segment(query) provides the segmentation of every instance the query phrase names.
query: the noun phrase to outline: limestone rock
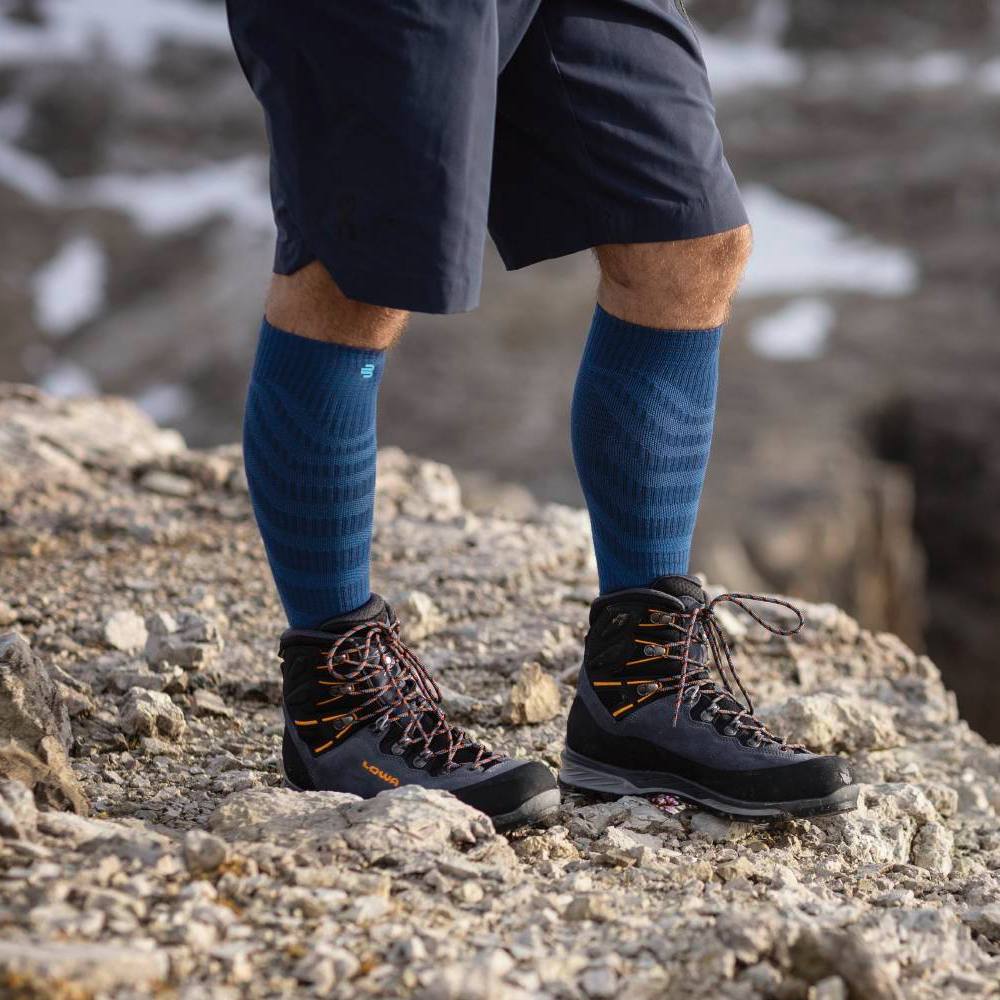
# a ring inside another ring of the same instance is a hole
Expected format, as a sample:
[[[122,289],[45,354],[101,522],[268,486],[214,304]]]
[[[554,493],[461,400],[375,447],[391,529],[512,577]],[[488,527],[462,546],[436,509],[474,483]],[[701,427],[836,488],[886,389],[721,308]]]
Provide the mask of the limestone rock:
[[[37,821],[37,811],[34,799],[30,789],[20,781],[5,780],[0,782],[0,837],[27,838],[35,832]]]
[[[20,978],[21,982],[40,991],[35,995],[62,996],[63,984],[72,984],[77,990],[92,994],[150,986],[165,979],[170,968],[166,952],[124,946],[69,942],[45,944],[8,940],[0,943],[0,976]]]
[[[403,595],[402,599],[394,602],[394,608],[401,620],[405,637],[408,641],[419,642],[440,628],[444,623],[444,617],[430,596],[423,591],[413,590]]]
[[[800,742],[819,753],[853,753],[863,750],[881,750],[901,745],[904,741],[896,727],[892,710],[883,704],[860,700],[856,695],[844,693],[818,693],[792,697],[782,704],[761,712],[763,718],[771,729],[780,734],[791,734],[795,741]]]
[[[102,630],[102,635],[105,641],[111,648],[129,652],[142,649],[147,641],[147,631],[144,619],[133,611],[127,610],[120,610],[111,614],[104,623]]]
[[[348,804],[359,801],[357,796],[339,793],[319,792],[298,792],[284,788],[241,790],[229,796],[212,815],[209,821],[210,828],[228,839],[257,840],[280,843],[310,832],[334,833],[348,825],[343,810]]]
[[[214,871],[225,862],[228,851],[225,841],[205,831],[192,830],[185,835],[183,847],[185,862],[189,870],[194,873],[202,873]]]
[[[515,725],[523,725],[543,722],[555,717],[559,712],[561,704],[559,688],[554,679],[544,671],[538,663],[529,662],[522,666],[510,690],[504,707],[503,714],[505,720]]]
[[[187,727],[183,711],[165,693],[133,686],[123,698],[119,711],[120,720],[123,732],[129,736],[159,736],[174,738],[183,735]]]
[[[88,809],[86,797],[70,766],[67,752],[72,742],[69,715],[60,693],[59,686],[21,636],[10,632],[0,637],[0,771],[0,776],[17,780],[32,789],[39,804],[86,813]]]
[[[930,821],[918,829],[911,846],[911,860],[913,864],[939,875],[946,876],[951,873],[953,866],[954,837],[951,831],[941,823]]]
[[[223,643],[217,627],[214,623],[192,612],[183,612],[176,618],[161,611],[147,619],[148,637],[145,646],[145,657],[151,667],[162,669],[171,666],[179,666],[187,670],[201,670],[213,663],[223,648]]]

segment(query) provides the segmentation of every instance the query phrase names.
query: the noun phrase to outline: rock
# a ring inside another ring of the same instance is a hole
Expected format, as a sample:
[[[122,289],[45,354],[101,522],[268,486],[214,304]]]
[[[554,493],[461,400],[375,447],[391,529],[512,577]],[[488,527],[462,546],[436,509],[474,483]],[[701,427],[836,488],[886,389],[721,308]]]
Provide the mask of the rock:
[[[831,976],[819,981],[809,988],[807,1000],[849,1000],[848,986],[840,976]]]
[[[433,633],[443,626],[445,619],[429,595],[418,589],[406,593],[403,598],[394,604],[395,609],[401,620],[405,637],[408,641],[419,642]]]
[[[202,687],[194,692],[193,699],[197,715],[201,715],[232,718],[234,712],[215,691]]]
[[[186,730],[187,726],[183,711],[175,704],[167,694],[138,687],[133,687],[127,692],[120,705],[119,716],[122,729],[125,734],[132,737],[149,736],[160,736],[168,738],[180,737]]]
[[[217,869],[225,862],[228,852],[227,843],[218,837],[204,831],[192,830],[185,835],[183,846],[184,858],[188,870],[195,874],[211,872]]]
[[[529,662],[522,666],[509,692],[503,711],[504,720],[516,725],[523,725],[543,722],[553,718],[559,713],[561,705],[560,693],[557,683],[537,663]]]
[[[24,784],[19,781],[3,780],[0,784],[0,837],[8,837],[20,839],[27,839],[35,832],[37,820],[37,810],[31,790]]]
[[[145,648],[145,657],[151,667],[161,669],[171,666],[179,666],[187,670],[201,670],[215,662],[224,645],[217,627],[210,621],[192,612],[184,612],[175,619],[162,611],[147,619],[148,637]]]
[[[63,992],[64,984],[72,984],[79,995],[149,987],[166,979],[169,969],[168,956],[163,951],[93,943],[64,943],[38,944],[22,941],[0,941],[0,977],[19,977],[25,988],[37,990],[37,996],[70,996],[74,994]]]
[[[808,981],[817,982],[836,975],[846,983],[851,996],[863,997],[867,1000],[904,1000],[898,984],[898,972],[891,963],[871,949],[860,936],[849,931],[824,933],[811,929],[804,929],[791,946],[791,958],[794,971]]]
[[[325,831],[333,834],[347,826],[344,810],[347,805],[360,801],[357,796],[340,793],[314,792],[297,792],[283,788],[236,791],[222,803],[209,819],[210,828],[230,840],[238,839],[255,840],[283,843],[306,832]]]
[[[35,488],[8,494],[8,469],[0,479],[0,546],[6,599],[50,661],[42,665],[57,687],[90,700],[73,719],[72,766],[102,819],[54,811],[15,784],[0,784],[1,937],[19,949],[85,947],[115,970],[119,953],[170,956],[165,980],[95,988],[82,976],[69,982],[80,996],[401,996],[538,1000],[618,996],[804,1000],[991,995],[1000,945],[1000,833],[1000,752],[959,721],[937,668],[891,636],[871,634],[833,607],[806,606],[811,629],[791,640],[770,639],[757,625],[744,628],[734,650],[735,665],[764,704],[789,706],[831,746],[893,745],[851,754],[863,783],[856,813],[753,826],[633,796],[602,803],[573,792],[542,825],[497,835],[489,819],[447,794],[404,786],[370,798],[282,789],[280,671],[272,649],[279,610],[247,499],[234,484],[240,454],[188,451],[131,462],[106,452],[91,466],[97,442],[77,446],[61,403],[64,453],[33,431],[31,448],[48,447]],[[378,590],[397,596],[417,630],[433,637],[422,652],[433,674],[451,687],[445,702],[491,745],[556,766],[562,745],[562,710],[545,722],[515,727],[499,719],[510,676],[530,654],[554,681],[574,671],[596,582],[584,512],[538,503],[522,516],[465,510],[448,472],[397,452],[378,486],[381,517],[372,550]],[[91,619],[121,607],[153,609],[147,628],[151,659],[111,648]],[[192,93],[205,64],[178,42],[158,46],[157,75],[182,72]],[[137,489],[137,477],[154,469],[182,476],[196,487],[188,499]],[[36,789],[50,768],[35,751],[11,743],[7,755]],[[58,997],[66,980],[29,981],[18,971],[17,990]],[[126,737],[118,708],[139,697],[134,724],[152,734]],[[0,386],[0,458],[8,440],[8,389]],[[161,730],[178,709],[188,714],[184,739]],[[47,409],[29,390],[14,406],[22,415]],[[150,99],[143,86],[120,88],[122,100]],[[205,227],[231,251],[232,227]],[[35,474],[10,469],[22,483]]]
[[[700,834],[715,842],[736,841],[743,839],[748,835],[751,829],[749,825],[723,818],[707,812],[695,812],[691,818],[691,830]]]
[[[85,814],[89,808],[84,792],[70,766],[67,751],[73,743],[69,715],[61,696],[59,686],[22,637],[13,632],[0,637],[0,740],[0,776],[20,781],[33,791],[38,804]]]
[[[904,741],[896,727],[892,710],[887,706],[844,693],[818,693],[792,697],[782,704],[761,712],[762,718],[773,731],[785,735],[792,734],[795,741],[805,744],[813,751],[823,753],[855,753],[862,750],[880,750],[900,746]]]
[[[195,484],[188,478],[169,472],[154,469],[143,474],[138,483],[143,489],[166,496],[184,498],[191,496],[196,490]]]
[[[948,828],[937,822],[928,822],[919,828],[911,845],[910,860],[914,865],[939,875],[946,876],[951,873],[953,865],[952,853],[954,845],[954,836]]]
[[[969,910],[960,915],[963,922],[975,931],[995,943],[1000,944],[1000,903],[994,903],[981,908]]]
[[[147,631],[144,619],[134,612],[129,610],[120,610],[113,613],[105,620],[102,630],[102,636],[107,645],[114,649],[130,652],[143,648],[147,640]]]
[[[563,918],[569,921],[593,921],[602,922],[613,918],[613,910],[605,897],[595,893],[589,893],[576,896],[571,900],[564,911]]]

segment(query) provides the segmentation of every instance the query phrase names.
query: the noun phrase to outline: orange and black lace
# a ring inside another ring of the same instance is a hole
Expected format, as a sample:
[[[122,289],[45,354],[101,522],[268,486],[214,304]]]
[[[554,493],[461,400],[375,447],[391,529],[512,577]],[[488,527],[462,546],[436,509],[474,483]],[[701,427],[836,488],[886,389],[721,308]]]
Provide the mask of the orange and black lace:
[[[688,692],[714,697],[704,712],[727,719],[732,735],[741,729],[754,731],[759,743],[766,739],[794,750],[802,747],[787,742],[770,732],[755,715],[753,702],[736,669],[727,637],[714,609],[720,603],[732,603],[773,634],[787,636],[797,633],[806,623],[801,611],[790,603],[780,598],[735,592],[721,594],[702,606],[683,612],[666,612],[660,609],[650,609],[650,621],[639,625],[644,628],[670,627],[681,633],[681,639],[667,642],[658,640],[651,646],[647,640],[635,639],[652,653],[642,659],[627,661],[627,666],[661,659],[680,663],[680,674],[663,680],[656,690],[675,694],[673,725],[677,724],[682,704]],[[764,619],[748,605],[748,601],[784,606],[796,616],[796,624],[787,628]],[[707,643],[711,658],[710,665],[693,658],[694,649]],[[715,667],[722,682],[724,693],[711,677],[710,666]],[[723,704],[727,696],[739,707],[734,709]],[[733,683],[742,696],[742,702],[734,690]]]
[[[322,668],[328,671],[332,680],[318,682],[331,690],[331,697],[319,702],[318,706],[329,705],[349,696],[364,698],[349,711],[320,717],[317,722],[332,723],[338,734],[333,739],[313,750],[318,754],[342,739],[359,725],[376,719],[383,728],[393,721],[403,730],[393,745],[399,749],[417,744],[424,762],[444,756],[444,769],[450,769],[467,764],[478,770],[504,757],[473,741],[460,729],[449,724],[440,705],[441,693],[433,679],[416,656],[400,639],[398,622],[365,621],[347,630],[335,640],[325,654]],[[459,764],[455,758],[463,750],[472,754]]]

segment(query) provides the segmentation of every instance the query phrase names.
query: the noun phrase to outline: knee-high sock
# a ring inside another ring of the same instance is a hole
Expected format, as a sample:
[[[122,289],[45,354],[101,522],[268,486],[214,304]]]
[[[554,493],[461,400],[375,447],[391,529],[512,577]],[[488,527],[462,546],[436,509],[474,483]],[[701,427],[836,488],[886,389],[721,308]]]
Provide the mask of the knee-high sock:
[[[369,564],[375,488],[377,394],[384,363],[384,352],[316,341],[282,331],[263,321],[251,378],[244,419],[244,455],[251,500],[279,594],[292,627],[316,627],[330,617],[358,608],[369,598]]]
[[[646,586],[658,576],[686,572],[700,497],[709,456],[714,420],[721,329],[676,331],[647,328],[618,319],[597,307],[583,356],[573,398],[571,428],[574,459],[590,515],[602,594],[629,586]]]

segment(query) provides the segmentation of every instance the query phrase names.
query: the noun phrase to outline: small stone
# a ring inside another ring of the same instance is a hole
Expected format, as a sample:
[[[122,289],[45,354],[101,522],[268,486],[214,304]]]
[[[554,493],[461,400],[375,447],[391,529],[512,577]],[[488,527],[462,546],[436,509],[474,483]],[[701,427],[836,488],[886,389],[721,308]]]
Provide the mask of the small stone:
[[[559,688],[555,680],[545,672],[538,663],[528,662],[522,666],[510,690],[503,712],[504,720],[516,725],[523,725],[543,722],[553,718],[559,713],[561,706]]]
[[[580,979],[580,986],[584,993],[595,1000],[613,997],[617,994],[618,984],[618,976],[615,970],[606,965],[602,965],[585,970]]]
[[[186,730],[186,721],[182,711],[165,693],[134,687],[126,693],[119,710],[119,717],[123,732],[129,736],[158,736],[174,738],[181,736]]]
[[[962,920],[977,933],[981,934],[989,940],[1000,944],[1000,902],[977,909],[967,911],[961,915]]]
[[[10,780],[0,780],[0,837],[8,837],[18,839],[25,839],[35,832],[37,820],[37,810],[34,798],[30,789],[20,781]]]
[[[910,859],[912,864],[939,875],[947,875],[951,873],[953,865],[954,836],[948,828],[938,822],[929,822],[922,825],[918,830],[911,846]]]
[[[564,918],[571,921],[588,921],[603,922],[612,918],[613,910],[605,898],[595,893],[586,893],[574,897],[567,906],[563,914]]]
[[[747,824],[726,819],[707,812],[698,812],[691,815],[691,831],[702,834],[712,841],[716,842],[737,841],[743,839],[749,834],[751,827]]]
[[[364,895],[358,897],[345,913],[345,919],[351,922],[362,926],[370,924],[380,919],[389,913],[392,908],[392,903],[383,896],[373,895]]]
[[[749,878],[756,872],[756,867],[750,859],[744,856],[741,856],[731,861],[725,862],[719,865],[717,869],[717,873],[722,880],[727,882],[742,878]]]
[[[214,623],[193,612],[184,612],[175,619],[168,614],[160,612],[147,618],[148,637],[145,647],[145,657],[149,665],[155,669],[162,669],[169,666],[178,666],[188,670],[202,670],[213,663],[223,648],[223,643],[217,627]]]
[[[147,472],[140,478],[139,484],[143,489],[166,496],[184,498],[191,496],[195,492],[196,486],[192,480],[174,473],[154,469]]]
[[[408,591],[395,606],[405,631],[406,639],[417,643],[437,631],[444,623],[445,619],[429,595],[419,590]]]
[[[207,832],[198,830],[189,830],[185,836],[183,844],[184,858],[188,870],[194,874],[208,873],[215,870],[225,862],[228,850],[226,843],[220,838]]]
[[[200,715],[231,718],[233,715],[233,711],[216,692],[206,688],[202,688],[195,691],[193,697],[196,713]]]
[[[848,1000],[849,994],[847,986],[843,979],[838,976],[831,976],[823,979],[811,986],[808,992],[808,1000]]]
[[[456,889],[454,895],[457,901],[468,904],[475,904],[481,902],[485,895],[484,888],[478,883],[472,880],[461,883]]]
[[[145,622],[141,616],[130,610],[120,610],[111,614],[104,623],[102,630],[102,637],[105,643],[112,648],[128,652],[139,650],[145,645],[148,635]]]

